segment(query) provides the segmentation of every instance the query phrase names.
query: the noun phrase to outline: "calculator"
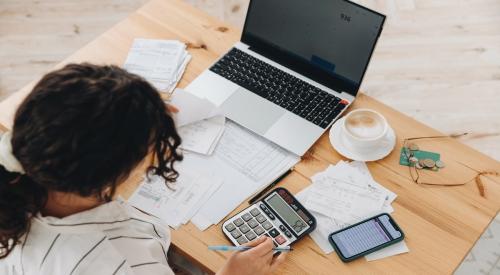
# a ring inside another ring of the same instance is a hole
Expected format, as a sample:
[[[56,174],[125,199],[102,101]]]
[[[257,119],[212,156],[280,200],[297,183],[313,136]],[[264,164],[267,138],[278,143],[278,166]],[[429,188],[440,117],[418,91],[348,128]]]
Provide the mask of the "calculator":
[[[308,234],[314,230],[316,226],[316,221],[313,215],[308,212],[289,191],[283,188],[276,188],[261,200],[252,205],[225,221],[222,225],[222,231],[231,242],[237,246],[242,245],[259,237],[265,235],[272,238],[275,246],[289,246]]]

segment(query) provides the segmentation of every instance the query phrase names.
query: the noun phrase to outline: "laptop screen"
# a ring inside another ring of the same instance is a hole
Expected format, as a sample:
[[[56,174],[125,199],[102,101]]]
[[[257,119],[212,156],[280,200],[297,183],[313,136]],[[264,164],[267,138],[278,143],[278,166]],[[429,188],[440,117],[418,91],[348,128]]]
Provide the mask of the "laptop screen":
[[[251,0],[245,24],[242,41],[250,45],[252,49],[266,56],[339,92],[345,91],[355,95],[357,93],[385,19],[385,16],[348,1],[342,0]]]

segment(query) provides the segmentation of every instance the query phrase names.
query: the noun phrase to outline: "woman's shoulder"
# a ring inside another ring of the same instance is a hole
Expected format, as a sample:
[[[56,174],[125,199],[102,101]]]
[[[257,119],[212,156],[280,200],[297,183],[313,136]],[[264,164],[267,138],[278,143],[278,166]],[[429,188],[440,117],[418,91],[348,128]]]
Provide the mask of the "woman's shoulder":
[[[166,255],[170,242],[170,235],[167,227],[159,220],[131,206],[123,201],[114,201],[105,205],[61,219],[52,217],[43,217],[39,215],[33,218],[30,230],[25,236],[22,244],[18,245],[9,257],[0,264],[0,272],[5,268],[12,270],[5,274],[114,274],[115,269],[120,267],[120,272],[116,274],[122,274],[132,266],[148,263],[157,267],[150,266],[146,268],[160,268],[169,271]],[[99,271],[98,273],[85,273],[90,270]]]

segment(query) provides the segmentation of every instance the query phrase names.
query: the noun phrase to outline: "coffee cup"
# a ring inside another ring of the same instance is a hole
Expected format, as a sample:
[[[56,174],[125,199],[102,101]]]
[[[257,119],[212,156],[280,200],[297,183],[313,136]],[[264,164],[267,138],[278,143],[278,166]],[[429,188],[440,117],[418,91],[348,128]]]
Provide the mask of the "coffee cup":
[[[378,112],[370,109],[356,109],[347,114],[342,124],[342,131],[346,141],[350,143],[354,149],[363,150],[363,151],[375,148],[380,145],[386,136],[389,128],[386,118]]]

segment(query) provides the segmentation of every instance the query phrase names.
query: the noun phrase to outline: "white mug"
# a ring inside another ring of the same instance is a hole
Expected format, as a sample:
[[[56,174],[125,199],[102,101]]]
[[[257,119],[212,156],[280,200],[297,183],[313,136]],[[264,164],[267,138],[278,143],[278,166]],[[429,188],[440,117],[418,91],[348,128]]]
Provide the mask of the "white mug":
[[[387,134],[389,126],[387,121],[383,115],[376,111],[371,109],[356,109],[347,114],[342,124],[342,131],[345,138],[355,149],[364,150],[372,149],[381,144]]]

